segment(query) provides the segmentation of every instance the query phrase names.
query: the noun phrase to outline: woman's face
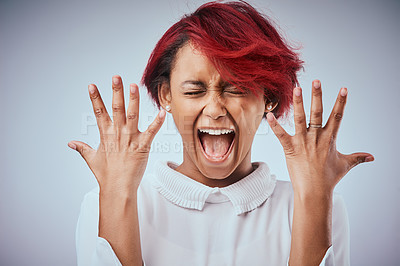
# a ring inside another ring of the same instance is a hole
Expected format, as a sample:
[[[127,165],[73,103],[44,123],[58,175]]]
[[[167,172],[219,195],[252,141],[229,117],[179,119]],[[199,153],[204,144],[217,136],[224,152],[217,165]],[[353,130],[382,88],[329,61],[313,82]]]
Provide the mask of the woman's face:
[[[223,187],[238,181],[252,171],[251,158],[251,147],[253,139],[265,111],[266,102],[262,94],[257,96],[251,93],[242,92],[222,79],[220,75],[210,61],[191,45],[187,44],[178,51],[173,69],[170,76],[170,88],[163,86],[160,92],[160,101],[163,106],[170,105],[174,121],[182,138],[184,148],[183,153],[183,162],[176,170],[206,185]]]

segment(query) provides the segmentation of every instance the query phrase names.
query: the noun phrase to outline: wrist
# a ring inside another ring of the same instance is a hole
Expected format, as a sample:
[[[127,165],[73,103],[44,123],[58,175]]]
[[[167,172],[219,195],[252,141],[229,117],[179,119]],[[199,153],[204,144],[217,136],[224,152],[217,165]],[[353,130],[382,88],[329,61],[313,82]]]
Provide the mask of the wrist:
[[[125,187],[121,188],[117,187],[111,187],[101,188],[100,186],[99,195],[100,204],[102,203],[108,205],[123,205],[132,203],[137,201],[137,188],[129,188]]]
[[[305,207],[306,208],[319,208],[317,209],[324,208],[331,209],[332,204],[333,200],[333,191],[327,190],[329,191],[321,190],[294,190],[294,200],[296,205]]]
[[[321,185],[312,184],[310,185],[300,184],[302,185],[297,185],[293,184],[293,189],[295,197],[298,197],[302,199],[313,200],[322,200],[331,199],[333,195],[333,190],[332,188]]]
[[[107,182],[99,183],[99,190],[100,196],[122,197],[127,197],[136,196],[138,188],[140,184],[140,182],[136,183],[130,182],[131,183],[113,181],[111,182]]]
[[[304,217],[304,221],[307,221],[307,224],[319,225],[320,229],[326,226],[329,228],[331,227],[332,218],[333,202],[333,194],[328,193],[322,194],[316,193],[310,194],[312,193],[294,193],[294,212]]]

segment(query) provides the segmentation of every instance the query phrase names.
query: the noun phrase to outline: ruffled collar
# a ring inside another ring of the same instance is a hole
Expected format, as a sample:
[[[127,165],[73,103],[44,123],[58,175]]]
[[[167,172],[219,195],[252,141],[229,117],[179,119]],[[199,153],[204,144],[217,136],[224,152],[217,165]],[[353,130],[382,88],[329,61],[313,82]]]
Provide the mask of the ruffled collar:
[[[173,161],[162,162],[160,161],[156,163],[156,174],[155,185],[158,190],[166,199],[179,206],[191,209],[202,210],[206,202],[211,203],[217,203],[229,201],[232,203],[235,213],[238,215],[251,211],[258,207],[268,199],[273,193],[276,183],[275,175],[271,175],[267,164],[260,162],[251,163],[255,169],[252,173],[235,183],[226,187],[219,188],[217,187],[209,187],[190,178],[174,170],[178,166]]]

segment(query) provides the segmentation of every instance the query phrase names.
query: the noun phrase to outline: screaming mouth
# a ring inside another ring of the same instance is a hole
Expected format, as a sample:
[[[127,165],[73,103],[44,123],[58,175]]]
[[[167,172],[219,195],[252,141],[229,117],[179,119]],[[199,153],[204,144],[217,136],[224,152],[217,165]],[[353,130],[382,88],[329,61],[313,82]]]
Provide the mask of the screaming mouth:
[[[203,153],[206,157],[208,159],[212,161],[224,161],[229,155],[232,148],[234,142],[235,134],[234,130],[228,129],[198,129],[198,136],[202,147]]]

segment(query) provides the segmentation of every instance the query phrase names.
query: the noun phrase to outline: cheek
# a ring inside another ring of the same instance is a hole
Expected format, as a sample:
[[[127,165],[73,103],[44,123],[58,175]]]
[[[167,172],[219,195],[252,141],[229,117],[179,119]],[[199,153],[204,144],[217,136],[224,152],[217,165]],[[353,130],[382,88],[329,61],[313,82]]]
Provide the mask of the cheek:
[[[242,134],[247,134],[253,136],[257,130],[261,122],[264,112],[264,107],[263,103],[243,101],[239,103],[236,103],[235,112],[235,116],[234,118],[239,126]]]
[[[180,99],[176,101],[175,100],[173,105],[174,111],[172,112],[175,124],[176,125],[178,130],[182,137],[183,138],[191,137],[193,134],[193,129],[195,120],[196,122],[196,118],[198,115],[198,108],[197,104],[193,101],[192,101]]]

